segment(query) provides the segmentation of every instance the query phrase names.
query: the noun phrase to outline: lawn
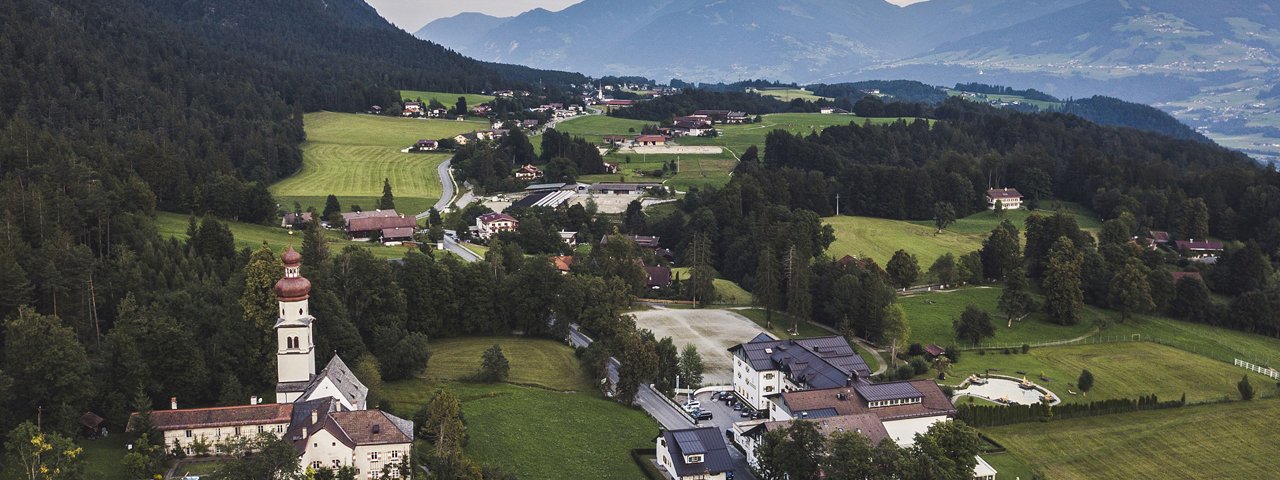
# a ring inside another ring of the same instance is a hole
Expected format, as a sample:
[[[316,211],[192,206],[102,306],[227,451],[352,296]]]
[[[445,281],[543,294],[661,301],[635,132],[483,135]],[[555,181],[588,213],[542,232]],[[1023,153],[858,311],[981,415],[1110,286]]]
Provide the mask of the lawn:
[[[806,134],[820,131],[830,126],[843,126],[852,123],[862,124],[869,121],[873,124],[886,124],[896,122],[899,118],[872,118],[844,115],[807,113],[781,113],[762,116],[762,121],[758,123],[739,125],[721,125],[715,126],[720,133],[719,137],[709,138],[681,138],[676,141],[683,145],[713,145],[724,146],[736,155],[741,155],[749,146],[756,145],[761,151],[760,155],[763,156],[764,141],[767,135],[774,130],[784,130],[794,134]],[[914,117],[900,120],[913,121]]]
[[[431,343],[432,358],[446,361],[432,362],[426,376],[432,381],[464,381],[480,371],[482,353],[494,345],[499,345],[510,362],[510,376],[507,382],[524,385],[534,385],[558,391],[593,391],[592,386],[586,381],[578,361],[562,343],[544,339],[528,339],[516,337],[466,337],[438,340]]]
[[[255,250],[265,242],[275,251],[282,251],[286,246],[291,244],[300,249],[303,241],[301,232],[290,235],[290,230],[277,226],[268,226],[238,222],[219,220],[231,229],[237,249],[249,248]],[[337,254],[348,245],[354,245],[369,249],[376,256],[383,258],[402,258],[409,247],[386,247],[365,242],[354,242],[346,240],[342,233],[332,230],[325,230],[324,234],[329,246],[331,254]],[[166,212],[157,212],[155,224],[160,235],[186,241],[189,216]]]
[[[699,155],[685,155],[618,153],[607,155],[605,161],[619,165],[619,174],[607,174],[585,175],[577,180],[587,183],[628,181],[662,182],[681,191],[686,191],[693,186],[704,187],[708,186],[721,187],[729,182],[730,174],[737,164],[737,160],[727,152],[719,154]],[[663,165],[673,161],[677,164],[678,173],[664,178],[650,175],[653,171],[662,169]]]
[[[421,100],[426,106],[433,98],[446,107],[451,109],[456,105],[458,97],[465,97],[468,107],[472,107],[493,101],[495,97],[488,95],[422,91],[408,90],[401,90],[399,93],[401,100],[408,99],[414,101]]]
[[[1280,339],[1218,327],[1181,321],[1168,318],[1146,315],[1135,316],[1123,324],[1119,323],[1119,314],[1107,311],[1113,318],[1113,324],[1101,333],[1105,336],[1125,336],[1140,334],[1150,338],[1157,342],[1170,345],[1224,362],[1230,363],[1237,358],[1256,363],[1280,367]]]
[[[1280,444],[1280,429],[1275,429],[1275,419],[1280,416],[1280,399],[1197,406],[1174,410],[1149,411],[1040,423],[1029,423],[984,429],[985,433],[1008,448],[1010,453],[1027,464],[1058,479],[1211,478],[1270,478],[1280,469],[1280,455],[1276,455],[1275,445]],[[1001,472],[1000,478],[1012,478]]]
[[[325,197],[330,194],[337,195],[344,210],[356,203],[366,209],[373,208],[381,194],[384,179],[389,179],[396,198],[397,210],[415,214],[428,209],[441,196],[441,184],[435,167],[448,158],[447,154],[409,154],[400,151],[420,139],[438,139],[489,127],[488,122],[414,119],[328,112],[305,114],[304,123],[307,139],[302,146],[304,161],[300,171],[270,187],[271,192],[282,205],[290,209],[296,200],[305,209],[312,207],[323,210]]]
[[[716,301],[712,304],[719,305],[750,305],[752,302],[751,294],[736,283],[726,279],[716,278],[713,283],[717,296]],[[677,267],[672,269],[672,275],[674,279],[678,275],[683,281],[688,280],[690,276],[688,267]]]
[[[1012,221],[1021,232],[1025,232],[1025,219],[1033,214],[1051,215],[1054,211],[1047,208],[1036,211],[1018,210],[1006,211],[1002,217],[991,211],[982,211],[958,220],[939,234],[932,220],[916,221],[906,221],[854,216],[827,217],[822,220],[835,228],[836,240],[827,251],[836,259],[848,254],[860,257],[870,257],[883,266],[898,249],[904,249],[916,256],[922,268],[926,269],[941,255],[950,252],[957,256],[979,249],[991,231],[1005,219]],[[1047,206],[1074,214],[1080,227],[1087,231],[1097,231],[1101,225],[1100,220],[1085,208],[1073,203],[1048,202]]]
[[[937,234],[935,227],[919,225],[906,221],[854,216],[825,217],[822,221],[835,229],[835,241],[827,250],[832,257],[837,259],[847,255],[863,258],[871,258],[883,267],[897,250],[904,249],[915,256],[925,271],[940,255],[951,253],[957,256],[979,249],[986,234],[961,233],[947,230]]]
[[[798,88],[794,89],[758,89],[758,93],[763,96],[773,97],[788,102],[795,99],[802,99],[808,101],[816,101],[822,99],[829,100],[833,99],[816,95],[812,92],[803,88]]]
[[[953,368],[953,382],[967,375],[997,368],[1000,375],[1021,376],[1018,371],[1025,371],[1027,378],[1041,384],[1068,402],[1083,402],[1116,398],[1135,398],[1141,395],[1157,394],[1163,400],[1178,400],[1184,392],[1189,403],[1205,402],[1239,398],[1236,384],[1247,371],[1228,364],[1167,346],[1145,342],[1094,344],[1032,348],[1028,354],[1006,354],[990,351],[983,355],[965,351]],[[1067,384],[1073,384],[1085,367],[1095,376],[1095,384],[1087,396],[1069,394]],[[1257,374],[1249,374],[1251,381],[1259,391],[1274,391],[1276,382]],[[1038,377],[1042,374],[1050,378],[1050,382],[1042,382]]]
[[[1094,319],[1107,313],[1094,309],[1085,312],[1085,320],[1076,326],[1062,326],[1049,322],[1043,314],[1035,313],[1014,324],[1012,328],[1006,327],[1007,322],[997,306],[1004,287],[999,285],[991,286],[967,287],[954,290],[927,292],[899,298],[897,303],[902,309],[911,328],[910,342],[925,344],[934,343],[945,346],[956,343],[951,321],[960,315],[968,305],[973,305],[991,314],[996,328],[995,336],[983,341],[983,343],[1019,345],[1023,343],[1036,343],[1070,339],[1089,334],[1094,328]]]
[[[128,480],[130,476],[122,463],[123,457],[128,452],[126,445],[129,440],[128,436],[113,431],[109,437],[94,439],[76,439],[77,444],[84,449],[83,459],[85,467],[84,478],[107,480]]]
[[[643,476],[628,455],[631,449],[651,447],[658,425],[643,412],[602,397],[582,376],[572,349],[558,342],[512,337],[483,337],[432,341],[432,361],[423,377],[412,380],[389,383],[385,386],[385,395],[398,415],[409,417],[428,401],[438,388],[448,388],[460,396],[470,439],[465,452],[482,464],[502,466],[528,479],[580,478],[635,479]],[[478,371],[480,352],[495,343],[500,343],[511,365],[511,381],[530,385],[471,383],[457,380]]]
[[[1051,215],[1058,211],[1064,211],[1074,216],[1081,229],[1088,231],[1098,231],[1101,227],[1101,220],[1092,212],[1077,203],[1052,201],[1045,201],[1041,209],[1034,211],[1023,209],[1005,211],[1002,215],[998,215],[993,211],[985,210],[960,219],[947,227],[947,231],[966,234],[981,234],[985,237],[1005,219],[1009,220],[1018,227],[1020,232],[1025,232],[1025,219],[1032,215]],[[935,224],[932,220],[910,222],[918,225],[933,228]]]
[[[627,119],[603,115],[575,116],[572,120],[559,122],[555,128],[559,132],[581,137],[598,144],[603,142],[603,137],[609,135],[638,136],[645,125],[656,125],[660,122]]]

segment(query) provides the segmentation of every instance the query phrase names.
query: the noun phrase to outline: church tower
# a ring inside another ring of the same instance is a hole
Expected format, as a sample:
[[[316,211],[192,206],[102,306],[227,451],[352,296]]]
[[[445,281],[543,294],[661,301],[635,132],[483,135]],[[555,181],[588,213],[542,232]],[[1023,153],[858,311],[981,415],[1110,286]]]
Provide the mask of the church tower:
[[[284,266],[284,277],[276,283],[275,288],[279,305],[279,317],[274,327],[277,333],[277,351],[278,381],[276,389],[277,403],[292,403],[301,396],[316,373],[313,331],[312,324],[315,319],[310,315],[308,301],[311,283],[300,275],[301,255],[290,246],[281,256]]]

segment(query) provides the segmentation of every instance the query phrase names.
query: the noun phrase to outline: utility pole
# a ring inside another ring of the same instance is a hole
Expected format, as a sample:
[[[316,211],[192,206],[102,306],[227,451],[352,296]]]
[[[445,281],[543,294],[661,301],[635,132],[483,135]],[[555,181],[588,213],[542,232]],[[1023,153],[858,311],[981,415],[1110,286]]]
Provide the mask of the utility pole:
[[[837,193],[836,198],[836,205],[835,216],[839,216],[840,212],[839,203],[840,199],[840,195],[841,194]]]

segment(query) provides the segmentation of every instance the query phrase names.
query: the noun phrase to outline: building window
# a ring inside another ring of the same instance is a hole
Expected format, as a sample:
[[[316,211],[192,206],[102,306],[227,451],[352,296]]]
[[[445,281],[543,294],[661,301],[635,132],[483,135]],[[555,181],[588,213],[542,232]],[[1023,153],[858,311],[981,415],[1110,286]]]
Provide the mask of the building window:
[[[400,456],[400,452],[398,451],[392,451],[391,454],[391,458],[394,459],[398,459]]]
[[[234,435],[237,436],[241,435],[241,428],[239,427],[235,427],[234,430]]]
[[[185,436],[186,438],[190,438],[194,435],[193,434],[192,430],[185,430]]]
[[[316,469],[321,468],[321,464],[322,465],[320,461],[314,461],[311,463],[311,467]]]
[[[767,386],[763,389],[766,393],[775,391],[773,390],[776,388],[772,386]]]
[[[265,426],[260,425],[258,426],[257,427],[257,432],[259,433],[263,433],[265,429]]]
[[[775,377],[774,373],[767,373],[764,375],[764,379],[767,380],[771,380]]]
[[[379,452],[370,452],[369,457],[370,460],[375,461],[379,459]]]

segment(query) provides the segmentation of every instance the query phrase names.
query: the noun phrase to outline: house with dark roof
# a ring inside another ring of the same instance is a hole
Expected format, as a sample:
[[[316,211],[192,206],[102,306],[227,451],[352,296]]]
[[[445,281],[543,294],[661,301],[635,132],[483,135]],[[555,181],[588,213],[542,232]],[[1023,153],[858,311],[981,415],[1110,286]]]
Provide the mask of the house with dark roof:
[[[721,432],[712,426],[701,428],[663,431],[656,437],[656,462],[671,478],[679,480],[690,479],[709,480],[724,479],[733,469],[733,463]]]
[[[305,225],[313,220],[313,216],[312,212],[302,212],[300,215],[294,212],[290,212],[283,215],[281,226],[287,228],[305,228]]]
[[[644,269],[647,277],[646,284],[647,288],[656,289],[663,288],[671,286],[672,282],[672,272],[671,268],[662,266],[645,266]]]
[[[748,342],[728,348],[733,357],[734,379],[734,392],[754,409],[766,410],[770,408],[769,397],[788,391],[819,388],[846,387],[861,379],[870,378],[871,370],[844,337],[834,336],[778,340],[765,333],[761,333]]]
[[[1224,251],[1224,246],[1222,242],[1217,241],[1189,239],[1190,240],[1179,240],[1174,242],[1177,250],[1187,257],[1193,259],[1207,259],[1211,258],[1215,259]]]
[[[346,411],[339,409],[316,408],[309,411],[308,415],[291,425],[287,438],[298,452],[301,465],[315,469],[354,466],[362,477],[374,478],[387,465],[396,466],[409,457],[414,437],[412,422],[379,410]]]
[[[638,248],[647,249],[656,249],[660,248],[660,237],[656,236],[634,235],[621,235],[625,238],[632,241]],[[611,235],[603,235],[599,243],[602,244],[608,244]]]
[[[1003,210],[1012,210],[1021,209],[1023,197],[1015,188],[992,188],[987,191],[986,198],[989,210],[995,210],[997,203],[1001,206]]]

